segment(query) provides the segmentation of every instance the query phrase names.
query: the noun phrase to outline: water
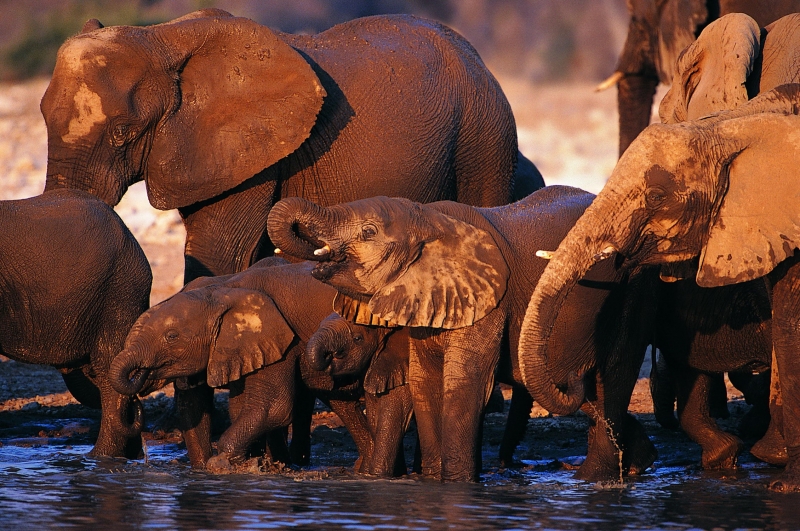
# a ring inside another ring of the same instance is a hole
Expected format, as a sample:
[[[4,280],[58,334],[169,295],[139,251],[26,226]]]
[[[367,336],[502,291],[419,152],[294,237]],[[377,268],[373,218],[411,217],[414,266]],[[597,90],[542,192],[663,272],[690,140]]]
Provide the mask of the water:
[[[543,462],[530,462],[521,470],[486,473],[480,484],[445,484],[419,479],[385,480],[363,479],[342,468],[332,467],[283,474],[244,474],[217,476],[189,469],[183,451],[177,444],[149,444],[147,461],[97,460],[84,457],[90,446],[53,443],[37,447],[11,441],[0,449],[0,512],[5,528],[182,529],[448,529],[575,529],[579,530],[654,529],[676,530],[699,529],[800,529],[800,495],[771,493],[764,487],[779,471],[753,462],[726,474],[699,471],[695,466],[664,466],[621,487],[605,488],[573,480],[571,471],[549,471]]]

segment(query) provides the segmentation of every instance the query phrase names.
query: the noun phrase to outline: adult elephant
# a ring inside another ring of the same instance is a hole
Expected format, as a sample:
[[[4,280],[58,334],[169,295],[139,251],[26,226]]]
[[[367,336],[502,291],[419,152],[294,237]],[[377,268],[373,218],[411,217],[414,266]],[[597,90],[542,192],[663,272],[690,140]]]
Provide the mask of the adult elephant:
[[[82,33],[66,41],[59,51],[53,77],[40,105],[48,130],[47,188],[72,187],[89,191],[114,206],[132,183],[145,179],[150,203],[161,210],[178,208],[186,228],[185,279],[239,272],[273,250],[264,229],[271,204],[282,197],[302,196],[325,205],[382,194],[408,197],[421,202],[449,199],[484,207],[505,204],[544,185],[536,168],[518,152],[514,118],[502,90],[469,43],[446,26],[411,16],[376,16],[346,22],[317,35],[275,33],[253,21],[209,8],[163,24],[146,27],[104,27],[96,20],[88,21]]]
[[[334,309],[348,319],[369,324],[376,318],[410,328],[409,382],[420,440],[423,474],[445,480],[476,480],[481,466],[481,429],[484,410],[497,378],[522,385],[522,368],[516,349],[523,312],[545,264],[534,256],[540,245],[557,244],[595,196],[574,188],[551,185],[512,205],[494,208],[478,208],[447,201],[424,205],[399,198],[375,197],[324,208],[300,198],[283,199],[273,207],[268,223],[270,237],[287,254],[318,262],[311,275],[339,290]],[[618,479],[624,471],[641,472],[654,462],[656,452],[640,424],[626,413],[648,338],[645,324],[652,320],[640,299],[647,277],[619,275],[611,262],[606,262],[593,271],[588,282],[577,290],[551,342],[558,359],[554,386],[580,379],[574,373],[588,371],[587,384],[593,391],[586,412],[596,423],[590,432],[589,454],[576,475],[593,481]],[[528,380],[526,388],[547,409],[547,395],[538,387],[553,382]],[[497,375],[498,364],[507,374]]]
[[[627,36],[618,63],[616,72],[597,88],[605,88],[618,84],[619,134],[619,150],[620,156],[634,139],[650,122],[654,94],[659,83],[670,84],[673,78],[676,61],[681,52],[696,39],[705,26],[722,15],[739,12],[747,14],[754,18],[759,26],[763,27],[788,14],[800,11],[800,0],[713,0],[627,0],[630,18]]]
[[[800,318],[800,266],[796,251],[800,243],[797,203],[800,161],[797,138],[800,133],[800,85],[784,85],[759,96],[733,110],[695,121],[668,125],[658,124],[648,127],[623,155],[603,190],[558,247],[534,291],[522,327],[519,349],[529,361],[547,367],[547,338],[565,298],[581,277],[599,260],[618,253],[617,261],[631,265],[661,265],[663,276],[672,278],[694,274],[697,284],[707,288],[744,282],[765,277],[770,284],[772,305],[772,337],[783,401],[783,422],[789,462],[781,479],[771,485],[778,490],[800,490],[800,337],[797,332]],[[574,402],[573,390],[567,390],[568,400],[556,389],[551,399],[565,405],[566,412]]]

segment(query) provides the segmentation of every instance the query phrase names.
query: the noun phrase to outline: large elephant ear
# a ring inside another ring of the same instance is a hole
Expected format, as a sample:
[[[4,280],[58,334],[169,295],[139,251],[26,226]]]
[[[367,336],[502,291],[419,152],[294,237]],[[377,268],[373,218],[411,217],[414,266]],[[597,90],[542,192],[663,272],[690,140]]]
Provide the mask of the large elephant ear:
[[[472,325],[496,307],[506,291],[509,270],[497,244],[491,235],[486,231],[446,215],[430,207],[423,207],[427,220],[437,227],[438,238],[424,242],[418,258],[396,279],[377,290],[370,299],[369,308],[373,314],[401,326],[454,329]]]
[[[722,138],[737,138],[744,147],[723,168],[718,187],[724,193],[716,215],[712,220],[706,243],[701,253],[697,279],[698,286],[711,287],[747,281],[766,275],[779,263],[793,254],[800,245],[800,210],[796,207],[800,201],[800,117],[775,114],[761,114],[721,122],[717,127]]]
[[[676,123],[699,118],[716,112],[735,108],[748,100],[748,93],[745,85],[760,52],[760,28],[754,20],[746,14],[734,13],[725,16],[709,24],[695,41],[678,58],[670,90],[663,98],[659,108],[659,115],[662,123]]]
[[[207,371],[207,383],[213,387],[219,387],[284,358],[286,352],[294,338],[294,333],[271,299],[258,291],[236,288],[215,289],[214,298],[225,308],[220,317],[218,334],[212,344]]]
[[[177,104],[158,126],[147,162],[145,178],[150,201],[157,209],[168,209],[185,206],[214,197],[235,187],[294,151],[308,138],[326,93],[310,65],[297,51],[268,29],[248,19],[229,16],[222,11],[210,10],[152,27],[153,39],[165,46],[164,57],[170,57],[177,83]]]

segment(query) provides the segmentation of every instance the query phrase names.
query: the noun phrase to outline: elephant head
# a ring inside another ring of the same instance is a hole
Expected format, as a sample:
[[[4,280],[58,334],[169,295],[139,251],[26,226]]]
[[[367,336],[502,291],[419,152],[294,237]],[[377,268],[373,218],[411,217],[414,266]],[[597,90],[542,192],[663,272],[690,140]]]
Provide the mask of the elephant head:
[[[763,94],[733,110],[700,120],[671,125],[655,124],[648,127],[621,157],[609,181],[554,252],[533,293],[522,326],[519,348],[524,378],[532,378],[531,367],[541,366],[541,359],[547,359],[547,339],[566,296],[594,263],[617,253],[622,266],[659,265],[665,281],[695,273],[698,286],[709,287],[742,282],[766,275],[800,245],[800,222],[795,205],[800,178],[800,117],[796,116],[800,99],[800,85],[787,85]]]
[[[126,340],[125,347],[113,360],[109,374],[110,381],[118,392],[128,395],[154,390],[169,381],[205,374],[207,383],[213,387],[219,387],[283,358],[294,337],[294,333],[270,298],[255,290],[207,285],[197,287],[190,284],[184,290],[142,314],[132,328]]]
[[[326,92],[305,58],[262,25],[215,9],[198,11],[164,24],[144,27],[85,25],[84,32],[66,41],[59,50],[52,80],[42,99],[41,108],[48,130],[48,161],[46,189],[66,186],[90,191],[111,205],[116,205],[131,184],[145,178],[150,201],[157,209],[174,209],[206,200],[233,188],[295,150],[308,137]]]
[[[487,231],[451,217],[433,207],[398,198],[377,197],[325,208],[300,198],[290,198],[279,201],[272,209],[268,222],[269,236],[281,250],[291,255],[320,262],[311,273],[316,278],[335,287],[349,302],[339,301],[338,313],[351,315],[360,324],[372,324],[371,315],[400,326],[453,329],[471,325],[495,308],[505,293],[509,270],[495,240]],[[348,306],[350,301],[361,307],[367,302],[368,313]]]

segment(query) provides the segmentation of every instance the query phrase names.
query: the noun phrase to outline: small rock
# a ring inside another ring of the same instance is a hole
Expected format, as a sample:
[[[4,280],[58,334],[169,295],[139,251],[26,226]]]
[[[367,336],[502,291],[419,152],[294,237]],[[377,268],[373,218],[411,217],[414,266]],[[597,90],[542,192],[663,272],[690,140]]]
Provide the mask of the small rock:
[[[21,411],[25,411],[25,412],[38,410],[42,407],[40,403],[36,401],[32,401],[24,405],[21,409]]]

